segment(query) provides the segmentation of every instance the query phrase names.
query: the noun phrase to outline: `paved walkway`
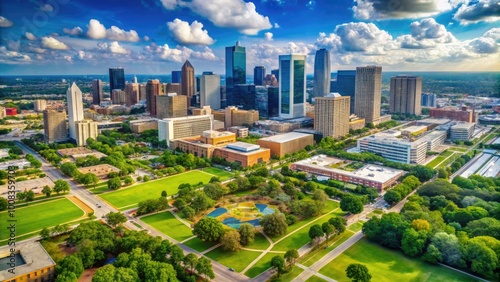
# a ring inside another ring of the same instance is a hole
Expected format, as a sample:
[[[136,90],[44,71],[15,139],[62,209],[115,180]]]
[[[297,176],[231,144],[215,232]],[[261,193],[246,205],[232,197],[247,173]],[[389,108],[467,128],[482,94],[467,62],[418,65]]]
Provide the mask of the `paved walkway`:
[[[337,281],[331,278],[320,273],[316,272],[313,276],[317,276],[327,281],[332,282],[337,282]],[[305,270],[308,270],[309,268],[301,264],[297,264],[295,265]]]

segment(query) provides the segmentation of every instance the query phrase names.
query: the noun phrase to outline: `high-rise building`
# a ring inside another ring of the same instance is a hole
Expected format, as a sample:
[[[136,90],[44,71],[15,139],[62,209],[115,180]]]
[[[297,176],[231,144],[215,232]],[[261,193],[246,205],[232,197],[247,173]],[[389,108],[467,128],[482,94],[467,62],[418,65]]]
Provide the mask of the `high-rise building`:
[[[124,90],[125,86],[124,69],[122,68],[109,68],[110,89],[110,93],[113,89],[117,89]]]
[[[263,85],[268,86],[279,86],[278,81],[275,76],[274,74],[269,74],[265,76],[264,80]]]
[[[401,76],[391,77],[390,86],[390,113],[399,113],[419,115],[421,114],[421,100],[422,78],[415,76]]]
[[[118,105],[122,105],[126,103],[126,92],[119,89],[114,89],[112,90],[111,91],[111,97],[112,103]]]
[[[225,108],[227,105],[227,90],[226,86],[222,86],[221,84],[220,88],[220,92],[221,108]]]
[[[103,99],[103,93],[102,88],[103,84],[101,80],[99,79],[96,79],[92,80],[92,94],[93,100],[92,104],[97,105],[101,104],[100,103]]]
[[[238,41],[235,46],[226,47],[225,51],[226,67],[226,84],[227,88],[232,88],[236,84],[246,84],[246,54],[245,47],[241,46],[240,42]]]
[[[314,129],[322,133],[324,137],[329,136],[335,138],[343,137],[349,133],[350,97],[346,96],[341,96],[337,93],[331,93],[325,97],[316,97],[315,102],[315,108]]]
[[[267,90],[268,90],[268,117],[278,117],[279,115],[279,87],[277,86],[269,86]]]
[[[365,118],[366,123],[378,123],[380,118],[381,98],[382,67],[378,66],[369,66],[365,67],[356,67],[355,92],[355,113],[358,117]]]
[[[172,83],[177,83],[181,84],[182,78],[182,71],[172,71],[171,73],[172,79]]]
[[[162,95],[156,96],[156,116],[158,119],[183,117],[187,116],[187,101],[186,103],[187,96],[183,95],[178,95],[175,93],[167,93],[167,95]]]
[[[436,102],[437,97],[436,94],[427,93],[423,93],[421,96],[421,106],[428,107],[434,107],[434,109],[437,105],[437,100]]]
[[[314,97],[324,97],[330,93],[330,82],[331,78],[330,61],[330,54],[328,50],[324,49],[317,50],[315,55],[314,70]]]
[[[82,97],[82,93],[78,86],[74,83],[68,88],[67,93],[67,105],[68,113],[69,133],[69,137],[77,141],[77,135],[76,130],[75,123],[79,121],[84,120],[83,107]]]
[[[161,84],[160,86],[160,81],[156,79],[152,79],[148,81],[146,85],[146,95],[147,105],[146,109],[150,114],[152,116],[156,116],[156,96],[160,95],[160,90]]]
[[[221,105],[220,96],[220,76],[212,73],[213,72],[204,72],[200,78],[200,107],[209,105],[212,109],[216,110],[220,109],[220,103]]]
[[[138,83],[127,83],[125,87],[126,105],[129,106],[137,104],[140,100],[139,85]]]
[[[176,93],[177,95],[181,95],[182,91],[181,84],[177,83],[166,83],[168,84],[163,84],[162,87],[164,88],[163,91],[164,94],[171,93]]]
[[[257,85],[264,85],[264,81],[266,73],[266,70],[264,66],[256,66],[254,69],[254,84]]]
[[[285,118],[292,118],[305,116],[306,112],[306,76],[305,72],[306,66],[306,55],[279,55],[279,68],[280,72],[279,77],[280,92],[279,99],[280,99],[279,106],[280,117]]]
[[[273,74],[279,83],[279,69],[273,69],[272,71],[271,69],[271,74]]]
[[[34,110],[37,112],[41,112],[45,110],[46,108],[47,103],[46,100],[35,100],[34,103]]]
[[[335,92],[337,92],[342,96],[350,96],[350,113],[352,114],[354,113],[355,97],[356,75],[356,70],[337,70],[337,79],[334,84],[335,86]]]
[[[139,95],[140,99],[138,100],[142,101],[147,100],[146,85],[144,84],[139,84]]]
[[[227,104],[231,106],[237,106],[241,109],[248,110],[252,110],[256,109],[256,86],[252,84],[237,84],[233,86],[233,87],[227,97]]]
[[[255,88],[255,108],[258,112],[259,110],[259,115],[267,117],[268,115],[268,88],[265,86],[256,85]]]
[[[45,141],[48,143],[63,141],[67,139],[68,135],[66,120],[66,113],[63,111],[47,110],[43,110],[44,129]]]
[[[167,146],[169,146],[169,141],[176,139],[189,137],[201,135],[204,131],[212,129],[213,115],[201,115],[199,116],[192,116],[177,118],[173,118],[163,119],[158,121],[158,140],[160,141],[167,140]]]
[[[195,95],[196,91],[195,73],[194,68],[191,63],[187,60],[186,61],[182,67],[182,79],[181,77],[182,82],[181,86],[182,90],[182,95],[186,95],[187,97],[187,107],[189,108],[191,104],[191,100],[194,95]]]
[[[89,120],[83,120],[76,122],[76,132],[77,138],[75,139],[77,143],[77,146],[86,146],[87,139],[90,138],[96,139],[98,135],[98,127],[97,122],[96,122]]]

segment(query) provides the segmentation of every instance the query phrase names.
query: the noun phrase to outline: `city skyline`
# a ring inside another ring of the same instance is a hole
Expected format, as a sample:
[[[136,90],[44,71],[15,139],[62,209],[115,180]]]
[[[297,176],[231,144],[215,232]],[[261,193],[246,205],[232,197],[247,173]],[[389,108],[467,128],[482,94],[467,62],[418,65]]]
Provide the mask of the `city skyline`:
[[[492,0],[467,1],[434,0],[423,3],[412,1],[399,1],[399,6],[392,7],[391,1],[359,0],[353,1],[299,0],[294,1],[272,0],[213,0],[208,6],[205,1],[162,0],[144,0],[122,6],[116,1],[65,1],[59,0],[48,3],[22,1],[2,2],[0,18],[1,43],[0,48],[0,64],[5,74],[105,74],[107,67],[122,66],[130,73],[145,74],[166,74],[179,69],[188,58],[199,71],[213,71],[218,74],[225,74],[225,47],[232,46],[238,40],[247,50],[246,73],[252,73],[254,67],[260,65],[270,70],[278,68],[278,56],[292,53],[308,55],[306,73],[312,73],[315,51],[323,47],[331,52],[332,71],[350,69],[362,65],[382,65],[386,71],[424,71],[433,70],[494,71],[500,68],[498,61],[500,33],[498,7]]]

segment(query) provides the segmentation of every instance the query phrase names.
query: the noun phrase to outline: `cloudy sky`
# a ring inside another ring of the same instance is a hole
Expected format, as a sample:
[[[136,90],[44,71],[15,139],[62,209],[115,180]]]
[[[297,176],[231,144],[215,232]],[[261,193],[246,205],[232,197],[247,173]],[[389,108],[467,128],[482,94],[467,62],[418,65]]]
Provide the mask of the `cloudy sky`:
[[[278,67],[278,55],[293,53],[308,54],[308,73],[312,73],[313,53],[319,48],[328,48],[332,55],[332,71],[366,65],[381,65],[386,71],[500,71],[500,0],[490,0],[280,0],[140,0],[134,1],[112,0],[12,0],[0,2],[0,68],[3,74],[107,74],[107,67],[122,66],[127,74],[168,74],[173,70],[180,70],[182,63],[188,58],[194,66],[197,74],[208,70],[224,74],[224,46],[233,46],[238,39],[247,50],[247,73],[253,73],[253,66],[263,65],[269,70]]]

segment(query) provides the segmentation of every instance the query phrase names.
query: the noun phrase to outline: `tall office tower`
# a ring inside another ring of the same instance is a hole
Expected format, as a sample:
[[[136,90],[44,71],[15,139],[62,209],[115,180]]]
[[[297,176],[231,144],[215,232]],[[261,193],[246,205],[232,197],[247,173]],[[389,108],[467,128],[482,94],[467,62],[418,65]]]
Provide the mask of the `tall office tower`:
[[[212,109],[216,110],[220,109],[221,100],[220,97],[220,76],[215,74],[212,72],[204,72],[200,78],[200,107],[206,106],[210,106]]]
[[[264,81],[266,74],[266,70],[264,66],[256,66],[254,69],[254,84],[257,85],[264,85]]]
[[[147,104],[146,109],[150,114],[152,116],[156,116],[156,96],[158,96],[160,92],[160,81],[156,79],[148,80],[148,81],[146,85],[146,96]]]
[[[430,107],[436,107],[437,105],[436,101],[437,97],[436,94],[427,93],[423,93],[421,96],[421,106]]]
[[[188,60],[186,60],[186,61],[182,67],[182,77],[181,79],[183,83],[181,85],[182,91],[182,95],[186,95],[187,97],[187,107],[189,108],[191,104],[192,95],[193,96],[194,96],[196,92],[196,84],[194,72],[194,68]]]
[[[135,83],[128,83],[130,84],[126,84],[125,90],[126,100],[126,105],[129,106],[139,103],[140,99],[139,84]]]
[[[267,90],[268,90],[268,117],[278,117],[279,115],[279,87],[277,86],[269,86]]]
[[[158,119],[183,117],[187,116],[187,101],[186,103],[187,96],[182,95],[178,95],[175,93],[167,93],[167,95],[162,95],[156,96],[156,105],[157,109],[156,111],[156,115]]]
[[[273,69],[272,71],[271,69],[271,74],[273,74],[279,83],[279,69]]]
[[[236,84],[246,84],[246,54],[245,47],[242,47],[239,41],[234,45],[236,46],[226,47],[225,51],[226,67],[226,84],[227,88],[232,88]]]
[[[248,110],[252,110],[256,109],[256,85],[250,84],[236,84],[231,89],[231,95],[228,96],[227,104],[231,106],[236,106],[241,109]]]
[[[83,107],[82,97],[82,93],[78,86],[74,83],[68,88],[67,93],[67,105],[68,113],[69,133],[69,137],[77,141],[77,137],[75,123],[79,121],[84,120]]]
[[[305,116],[306,112],[306,76],[305,72],[307,55],[279,55],[279,71],[280,69],[279,78],[279,87],[280,91],[279,98],[279,109],[280,117],[285,118],[292,118]]]
[[[256,85],[255,88],[255,108],[258,112],[259,110],[259,115],[264,117],[268,117],[268,88],[265,86]]]
[[[221,108],[225,108],[227,105],[227,90],[226,86],[220,86],[220,94]]]
[[[325,97],[315,97],[315,106],[314,129],[322,133],[324,137],[329,136],[335,138],[343,137],[349,133],[350,97],[346,96],[341,96],[337,93],[331,93]]]
[[[181,95],[182,90],[181,88],[181,84],[177,83],[167,83],[165,86],[165,93],[176,93],[177,95]]]
[[[421,99],[422,79],[421,77],[400,75],[401,76],[391,77],[390,86],[390,113],[401,113],[419,115],[421,114]]]
[[[40,99],[41,100],[36,100],[33,102],[34,106],[34,110],[37,112],[41,112],[45,110],[47,105],[47,104],[46,100],[42,100]]]
[[[337,70],[337,79],[335,83],[335,92],[338,92],[341,96],[350,96],[350,113],[353,114],[354,112],[355,97],[356,75],[356,70]]]
[[[381,89],[382,67],[378,66],[369,66],[365,67],[356,67],[355,92],[355,108],[354,112],[358,117],[365,118],[366,123],[378,123],[380,118],[381,98]]]
[[[64,111],[44,110],[43,113],[44,128],[45,142],[49,143],[62,141],[67,139],[68,135],[66,120],[66,114]]]
[[[124,69],[122,68],[109,68],[110,89],[110,93],[113,89],[117,89],[124,90],[125,86]]]
[[[86,146],[86,142],[88,138],[91,138],[96,139],[98,135],[98,128],[97,123],[91,120],[83,120],[76,122],[76,132],[77,138],[75,139],[77,144],[77,146]]]
[[[122,105],[126,103],[126,92],[118,89],[113,89],[111,92],[111,99],[113,104],[118,105]]]
[[[172,71],[171,74],[172,80],[171,78],[173,84],[174,83],[178,83],[180,84],[182,80],[181,81],[182,75],[182,71]]]
[[[330,82],[331,78],[330,61],[330,54],[328,50],[324,49],[317,50],[315,55],[314,70],[314,97],[324,97],[330,93]]]
[[[101,104],[100,103],[103,99],[103,93],[102,88],[103,84],[101,80],[99,79],[96,79],[92,80],[92,92],[93,100],[92,104],[97,105]]]

